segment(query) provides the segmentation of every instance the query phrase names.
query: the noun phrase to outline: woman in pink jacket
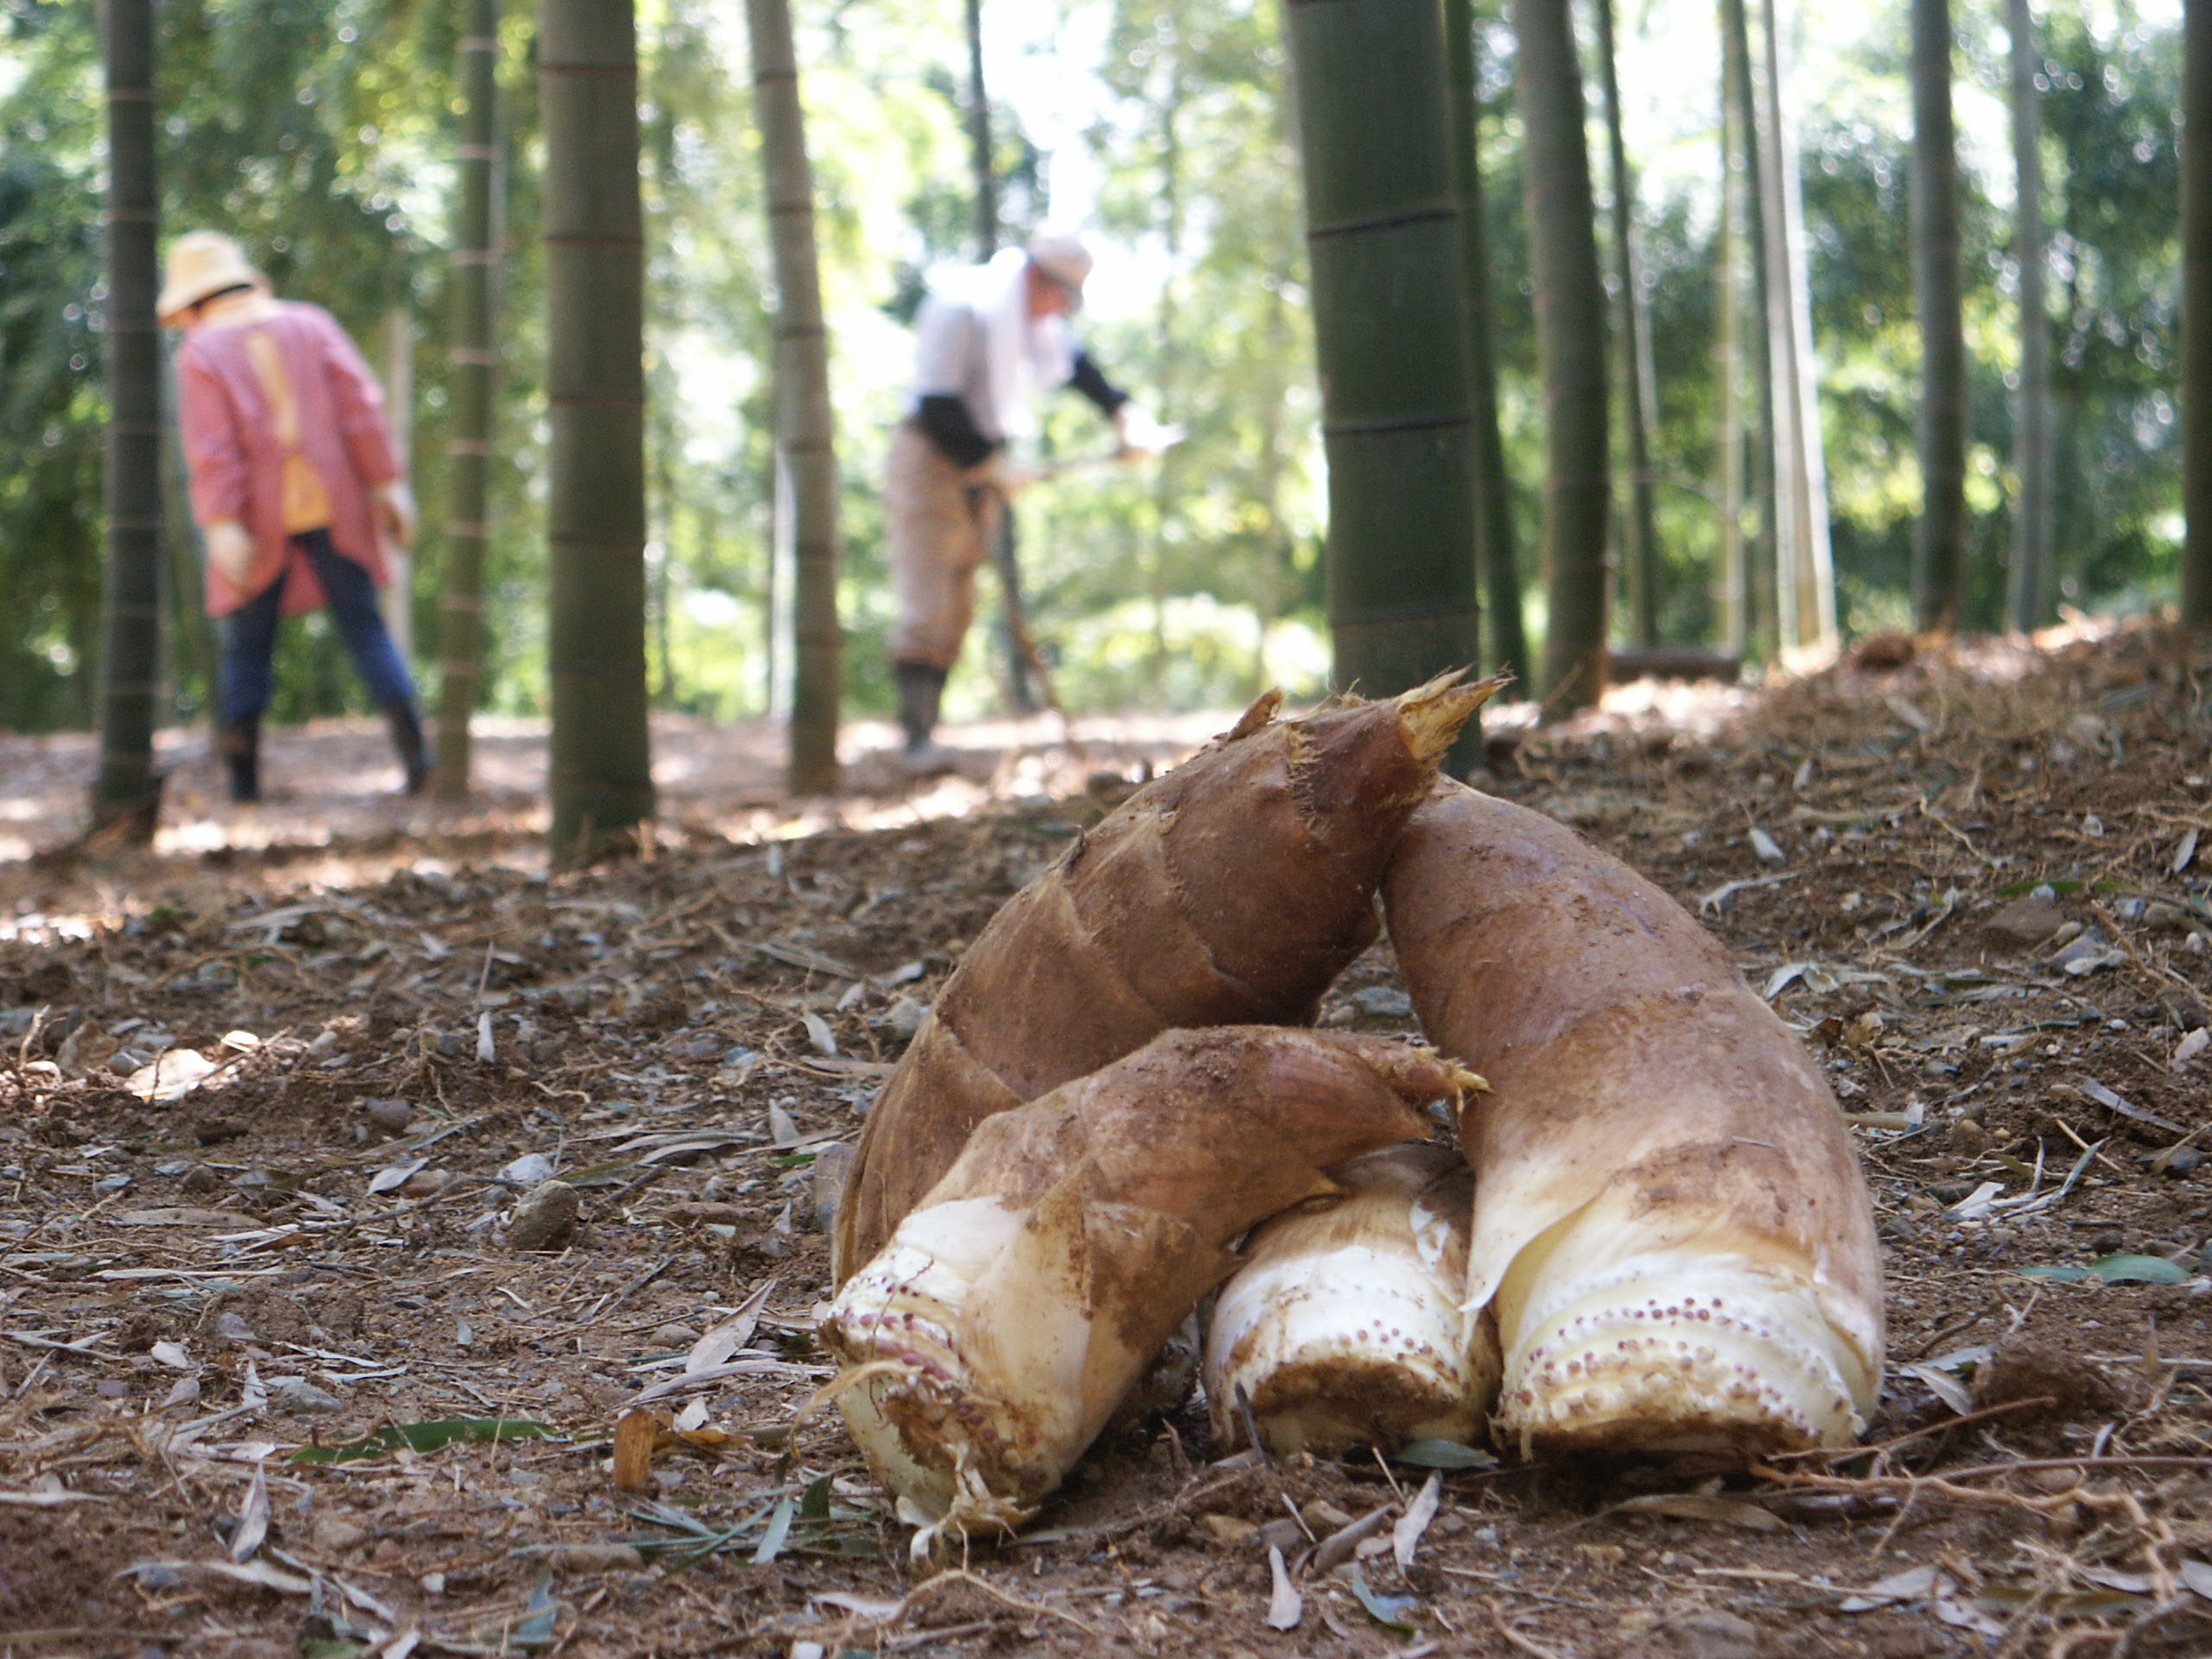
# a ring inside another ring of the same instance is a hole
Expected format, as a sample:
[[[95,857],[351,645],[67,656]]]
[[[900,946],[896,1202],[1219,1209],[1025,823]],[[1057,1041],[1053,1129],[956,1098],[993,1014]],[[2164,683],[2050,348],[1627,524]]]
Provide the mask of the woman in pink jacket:
[[[375,590],[388,580],[378,530],[404,547],[411,538],[412,509],[384,415],[382,393],[352,341],[329,313],[310,304],[277,301],[233,240],[213,232],[191,232],[173,245],[157,310],[161,323],[186,332],[177,355],[181,423],[196,518],[207,550],[207,610],[223,622],[219,681],[221,741],[234,800],[258,799],[258,728],[271,696],[273,650],[280,616],[327,605],[352,661],[389,721],[410,795],[421,790],[429,771],[413,683],[379,613]]]

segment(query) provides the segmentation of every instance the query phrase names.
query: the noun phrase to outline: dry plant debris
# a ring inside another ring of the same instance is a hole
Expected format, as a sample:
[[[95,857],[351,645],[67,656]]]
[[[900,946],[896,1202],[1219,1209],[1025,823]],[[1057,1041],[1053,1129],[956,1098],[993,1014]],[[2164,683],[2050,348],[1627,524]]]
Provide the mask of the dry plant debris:
[[[1751,1478],[1511,1459],[1447,1440],[1409,1448],[1405,1464],[1225,1454],[1200,1412],[1101,1442],[1019,1544],[927,1575],[832,1411],[795,1421],[834,1370],[814,1337],[830,1279],[813,1166],[836,1158],[968,940],[1099,808],[1090,798],[757,846],[685,834],[645,863],[547,880],[519,832],[422,852],[382,842],[383,878],[310,884],[282,851],[0,870],[0,1653],[37,1654],[2196,1654],[2212,1647],[2212,1173],[2206,1167],[2212,925],[2198,843],[2212,819],[2209,661],[2158,629],[2081,630],[2047,647],[1936,651],[1759,691],[1658,695],[1552,731],[1492,725],[1491,791],[1569,820],[1704,915],[1776,1011],[1811,1037],[1868,1167],[1885,1247],[1891,1368],[1865,1447],[1776,1459]],[[1385,951],[1373,951],[1323,1001],[1323,1027],[1403,1035],[1414,1022]],[[516,1208],[549,1179],[579,1200],[566,1243],[518,1249]]]

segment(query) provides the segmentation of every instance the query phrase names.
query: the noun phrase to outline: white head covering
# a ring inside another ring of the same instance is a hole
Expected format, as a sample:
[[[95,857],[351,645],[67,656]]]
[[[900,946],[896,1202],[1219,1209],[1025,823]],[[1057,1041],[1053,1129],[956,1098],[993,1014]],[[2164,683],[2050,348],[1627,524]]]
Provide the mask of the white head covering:
[[[1084,285],[1095,265],[1093,255],[1081,238],[1071,232],[1042,228],[1029,238],[1024,248],[1029,261],[1068,294],[1071,306],[1080,307]]]
[[[977,420],[988,436],[1019,439],[1033,435],[1037,392],[1064,385],[1074,372],[1074,346],[1064,317],[1056,315],[1033,318],[1029,315],[1027,270],[1032,256],[1025,248],[1003,249],[984,265],[949,273],[938,284],[938,292],[948,300],[971,308],[982,331],[989,420]]]

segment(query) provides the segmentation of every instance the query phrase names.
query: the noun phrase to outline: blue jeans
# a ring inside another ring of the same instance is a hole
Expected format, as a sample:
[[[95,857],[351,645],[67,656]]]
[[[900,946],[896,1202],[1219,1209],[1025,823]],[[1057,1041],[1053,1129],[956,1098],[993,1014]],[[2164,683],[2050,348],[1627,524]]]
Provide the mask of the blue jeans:
[[[292,543],[304,553],[323,589],[334,625],[353,664],[378,707],[412,706],[416,693],[410,674],[393,644],[378,607],[374,583],[365,569],[335,550],[325,529],[293,536]],[[266,589],[224,619],[219,697],[223,723],[232,727],[260,718],[270,702],[273,688],[272,660],[286,578],[283,572]]]

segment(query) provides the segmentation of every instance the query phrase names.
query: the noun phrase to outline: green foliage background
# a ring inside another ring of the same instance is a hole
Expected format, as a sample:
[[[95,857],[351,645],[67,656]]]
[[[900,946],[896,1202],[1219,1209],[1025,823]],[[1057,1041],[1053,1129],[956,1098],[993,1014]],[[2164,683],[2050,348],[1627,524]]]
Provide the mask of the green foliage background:
[[[1279,14],[1274,0],[1054,0],[1056,22],[1092,23],[1100,112],[1084,137],[1101,179],[1094,226],[1122,278],[1084,321],[1087,341],[1114,376],[1192,435],[1161,466],[1077,470],[1024,498],[1020,540],[1037,632],[1058,658],[1062,693],[1077,708],[1224,702],[1270,679],[1312,690],[1326,670],[1320,606],[1321,488],[1295,161],[1284,127]],[[165,232],[209,224],[238,234],[283,293],[328,305],[378,360],[389,313],[413,319],[415,479],[424,512],[414,596],[417,664],[435,662],[446,386],[443,296],[457,129],[453,73],[460,8],[410,0],[166,0],[161,10]],[[721,718],[766,709],[772,680],[767,266],[741,19],[704,0],[642,0],[639,8],[649,245],[654,685],[663,705]],[[2173,591],[2179,501],[2173,385],[2177,30],[2071,10],[2049,18],[2046,132],[2060,451],[2058,543],[2064,597],[2082,607],[2144,605]],[[35,731],[87,723],[98,636],[100,106],[93,8],[73,0],[0,0],[0,598],[17,626],[0,634],[0,726]],[[798,8],[843,462],[849,693],[857,712],[888,706],[881,645],[891,618],[875,476],[902,401],[923,272],[971,252],[960,8],[946,0],[802,0]],[[1808,94],[1802,173],[1836,555],[1847,630],[1900,622],[1917,483],[1912,443],[1917,368],[1906,240],[1906,133],[1866,111],[1901,108],[1903,25]],[[487,618],[489,706],[521,713],[540,707],[542,386],[532,16],[518,3],[503,23],[501,410]],[[1715,289],[1710,182],[1639,203],[1656,365],[1665,633],[1701,640],[1713,626]],[[1993,626],[2003,587],[2014,358],[2008,182],[1967,172],[1966,223],[1976,620]],[[1485,45],[1486,158],[1507,438],[1525,545],[1534,546],[1541,436],[1508,34],[1492,22]],[[212,635],[197,613],[196,550],[172,479],[175,714],[204,709]],[[279,719],[360,706],[328,631],[314,620],[287,631]],[[1051,164],[1004,101],[994,111],[1009,237],[1041,219]],[[1958,7],[1961,86],[2003,92],[2001,8],[1980,0]],[[1082,457],[1107,442],[1087,404],[1058,398],[1045,427],[1048,453]],[[950,692],[955,714],[995,706],[994,656],[979,632]],[[1639,13],[1624,13],[1622,79],[1635,97]]]

